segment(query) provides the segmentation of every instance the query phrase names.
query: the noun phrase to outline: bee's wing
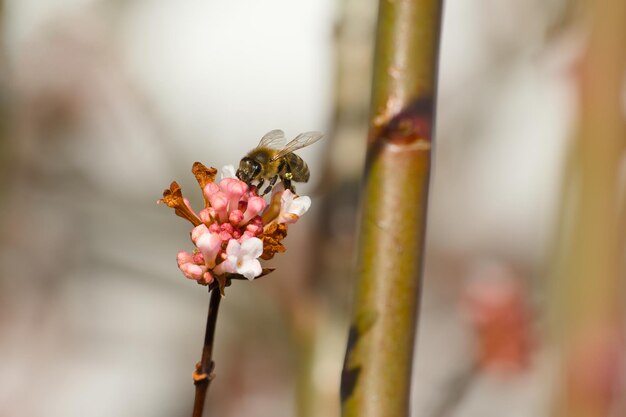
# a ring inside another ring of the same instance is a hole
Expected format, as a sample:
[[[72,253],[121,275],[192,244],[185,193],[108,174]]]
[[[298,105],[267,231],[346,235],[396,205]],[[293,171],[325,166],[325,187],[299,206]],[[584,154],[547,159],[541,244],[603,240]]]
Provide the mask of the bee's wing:
[[[257,147],[265,147],[275,149],[282,149],[285,145],[285,141],[284,131],[276,129],[265,134],[261,139]]]
[[[313,131],[299,134],[298,136],[291,141],[275,155],[271,159],[272,162],[298,149],[300,149],[310,145],[316,142],[322,138],[323,134],[319,132]]]

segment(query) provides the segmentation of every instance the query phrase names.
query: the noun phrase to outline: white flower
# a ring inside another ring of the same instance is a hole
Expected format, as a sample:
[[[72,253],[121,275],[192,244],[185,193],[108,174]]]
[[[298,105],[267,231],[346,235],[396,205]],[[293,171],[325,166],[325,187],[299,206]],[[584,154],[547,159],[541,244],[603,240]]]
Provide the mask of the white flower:
[[[233,178],[233,179],[237,178],[236,175],[236,170],[234,166],[232,165],[225,165],[222,169],[220,174],[221,178],[222,179],[229,178]]]
[[[307,212],[311,205],[311,201],[309,197],[305,196],[295,196],[290,190],[286,190],[282,193],[281,200],[281,208],[277,223],[295,223],[301,216]]]
[[[216,273],[221,274],[226,272],[239,274],[251,280],[258,276],[262,273],[262,268],[258,258],[263,252],[263,242],[258,238],[252,237],[240,244],[236,239],[231,239],[228,244],[226,250],[227,258],[214,269]]]

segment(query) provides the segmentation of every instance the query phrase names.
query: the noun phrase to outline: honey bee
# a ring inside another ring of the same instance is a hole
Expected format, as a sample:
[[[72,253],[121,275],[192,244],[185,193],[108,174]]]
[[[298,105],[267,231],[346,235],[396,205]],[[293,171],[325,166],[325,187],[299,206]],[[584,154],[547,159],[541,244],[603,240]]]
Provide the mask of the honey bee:
[[[310,174],[309,169],[304,160],[292,152],[310,145],[321,139],[323,135],[319,132],[311,132],[301,133],[285,145],[285,138],[283,130],[272,130],[263,136],[257,147],[250,151],[241,160],[235,175],[250,186],[252,181],[258,180],[256,187],[260,191],[266,179],[270,182],[261,195],[269,193],[280,177],[285,188],[295,193],[295,188],[291,182],[308,182]]]

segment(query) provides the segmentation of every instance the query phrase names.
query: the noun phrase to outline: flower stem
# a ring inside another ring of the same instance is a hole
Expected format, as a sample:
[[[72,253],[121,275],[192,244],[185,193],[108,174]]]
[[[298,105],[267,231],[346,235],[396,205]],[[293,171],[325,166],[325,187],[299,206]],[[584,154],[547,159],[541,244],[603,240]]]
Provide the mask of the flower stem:
[[[196,389],[193,412],[192,417],[202,417],[206,395],[211,381],[214,377],[213,373],[214,365],[212,358],[214,338],[216,323],[221,297],[219,288],[214,288],[211,293],[207,319],[205,335],[201,361],[196,367],[193,376]]]

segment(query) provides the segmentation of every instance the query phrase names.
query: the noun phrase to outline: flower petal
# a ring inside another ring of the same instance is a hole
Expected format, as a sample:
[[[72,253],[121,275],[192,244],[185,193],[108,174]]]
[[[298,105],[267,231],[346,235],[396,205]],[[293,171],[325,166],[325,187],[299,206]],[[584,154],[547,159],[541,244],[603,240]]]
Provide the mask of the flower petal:
[[[309,197],[305,196],[296,196],[289,190],[285,190],[281,197],[281,211],[287,213],[291,213],[296,215],[300,217],[307,212],[311,205],[311,201]]]
[[[237,272],[245,277],[249,280],[253,280],[257,276],[261,275],[262,269],[260,262],[256,259],[248,259],[240,264],[237,268]]]
[[[228,206],[228,212],[238,209],[240,199],[247,193],[248,189],[248,185],[244,182],[238,179],[230,178],[226,178],[221,180],[219,186],[221,190],[227,197],[229,201]]]
[[[210,182],[205,185],[202,190],[205,201],[205,205],[210,202],[210,200],[211,196],[220,190],[218,185],[214,182]]]
[[[234,273],[236,264],[233,261],[234,258],[227,258],[219,264],[214,268],[213,267],[213,272],[215,276],[219,276],[224,274],[227,273]]]
[[[186,263],[193,262],[193,256],[191,253],[184,251],[179,251],[177,254],[177,262],[180,268],[180,265]]]
[[[177,261],[179,268],[182,272],[184,276],[190,279],[197,280],[201,279],[207,271],[207,267],[203,265],[197,265],[193,260],[193,255],[189,253],[184,251],[180,251],[177,255]]]
[[[295,223],[301,216],[307,212],[311,205],[311,201],[309,197],[305,196],[296,196],[289,190],[285,190],[281,197],[281,209],[278,218],[278,223]]]
[[[191,235],[191,239],[193,242],[197,247],[197,242],[200,237],[207,233],[209,233],[209,230],[206,225],[202,224],[201,224],[192,229]]]
[[[235,239],[231,239],[228,243],[226,250],[226,252],[229,258],[232,257],[236,259],[238,259],[240,255],[241,251],[241,247],[240,243],[236,240]]]
[[[243,255],[243,258],[248,259],[255,259],[259,257],[263,252],[263,242],[258,238],[254,237],[246,240],[241,244],[241,251]]]
[[[248,199],[247,206],[243,218],[239,224],[243,225],[249,222],[253,218],[260,214],[264,210],[267,204],[263,197],[253,196]]]
[[[196,241],[195,243],[198,248],[201,252],[204,258],[206,265],[210,268],[214,267],[216,258],[221,248],[221,241],[220,236],[214,233],[208,232],[208,228],[206,233],[202,234]]]
[[[288,189],[281,194],[281,208],[286,208],[290,206],[293,201],[294,197],[294,194]]]
[[[225,165],[222,169],[220,174],[221,178],[221,179],[230,178],[236,178],[236,170],[234,166],[232,165]]]
[[[228,196],[224,193],[219,191],[210,196],[210,204],[213,209],[215,209],[216,214],[218,217],[220,222],[225,222],[228,218],[227,206],[228,207],[229,200]]]

